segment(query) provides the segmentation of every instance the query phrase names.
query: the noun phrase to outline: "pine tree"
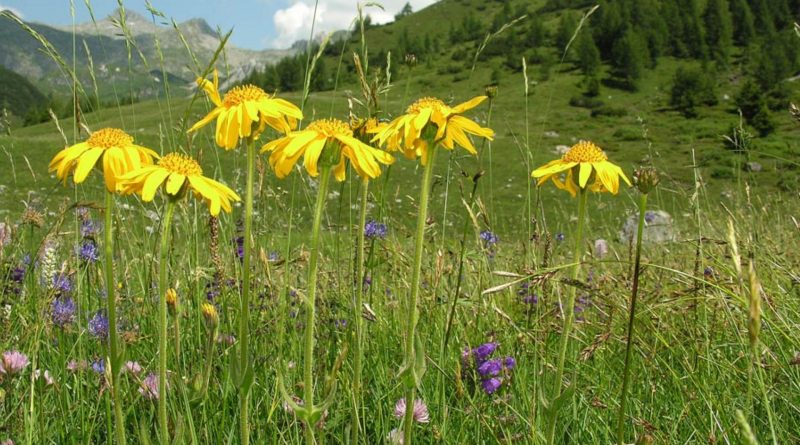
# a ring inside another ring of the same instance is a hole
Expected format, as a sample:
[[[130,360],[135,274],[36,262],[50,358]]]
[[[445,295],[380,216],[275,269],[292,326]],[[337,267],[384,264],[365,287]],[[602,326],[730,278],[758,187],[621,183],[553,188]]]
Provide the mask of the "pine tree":
[[[768,35],[774,33],[775,31],[774,21],[771,10],[768,3],[769,0],[749,0],[750,8],[753,14],[755,27],[762,35],[766,34]]]
[[[621,38],[625,31],[627,26],[623,16],[622,5],[618,2],[613,2],[603,1],[595,14],[597,18],[593,27],[595,40],[602,57],[606,59],[611,59],[615,42]]]
[[[578,65],[584,75],[588,77],[593,76],[596,74],[601,63],[600,53],[589,30],[583,29],[580,33],[577,45]]]
[[[724,66],[728,64],[730,48],[732,45],[732,39],[733,29],[732,20],[727,0],[709,0],[703,15],[703,20],[705,28],[705,40],[711,56],[713,60]]]
[[[677,0],[678,6],[680,10],[680,15],[683,26],[683,34],[682,38],[685,44],[690,56],[698,59],[705,58],[707,53],[703,33],[697,0]]]
[[[696,108],[701,105],[713,105],[717,103],[714,80],[714,76],[708,74],[707,69],[689,68],[681,67],[677,69],[673,79],[673,84],[670,93],[670,105],[679,111],[686,117],[696,117],[697,113]]]
[[[755,27],[753,14],[746,0],[732,0],[730,5],[733,27],[733,34],[734,42],[739,46],[745,46],[750,44],[755,35]]]
[[[573,35],[577,26],[578,22],[574,15],[570,11],[566,11],[560,18],[555,37],[555,45],[558,50],[563,51],[566,47]]]
[[[736,104],[745,120],[749,124],[759,131],[760,136],[765,136],[772,132],[775,128],[774,124],[770,118],[766,100],[761,88],[755,81],[748,80],[742,87],[736,98]]]
[[[649,57],[646,44],[639,33],[630,29],[615,43],[612,53],[612,64],[615,70],[615,75],[623,80],[626,87],[632,90],[636,90],[638,81],[642,76]]]

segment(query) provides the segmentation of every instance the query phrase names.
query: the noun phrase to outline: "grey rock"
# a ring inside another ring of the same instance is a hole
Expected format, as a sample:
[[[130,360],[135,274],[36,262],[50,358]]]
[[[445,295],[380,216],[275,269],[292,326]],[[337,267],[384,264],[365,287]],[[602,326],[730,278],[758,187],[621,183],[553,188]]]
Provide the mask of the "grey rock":
[[[662,210],[650,210],[645,213],[645,224],[642,238],[643,242],[658,243],[670,242],[676,240],[676,233],[672,216],[668,213]],[[621,242],[628,243],[635,239],[638,223],[638,214],[634,213],[627,218],[619,234]]]
[[[763,166],[760,163],[753,161],[745,163],[745,170],[751,172],[760,172],[763,170]]]

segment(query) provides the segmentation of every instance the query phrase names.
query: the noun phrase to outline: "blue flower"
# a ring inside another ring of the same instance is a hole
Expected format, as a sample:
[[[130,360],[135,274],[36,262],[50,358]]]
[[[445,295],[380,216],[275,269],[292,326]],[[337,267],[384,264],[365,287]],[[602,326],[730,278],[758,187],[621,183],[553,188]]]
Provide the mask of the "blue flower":
[[[83,261],[89,263],[93,263],[99,261],[99,250],[95,242],[90,240],[83,243],[78,252],[79,258]]]
[[[364,235],[366,238],[373,239],[379,238],[380,239],[385,239],[387,234],[387,226],[384,224],[373,220],[369,220],[365,225],[364,230]]]
[[[88,321],[88,328],[89,334],[96,338],[100,340],[104,340],[108,337],[109,331],[109,321],[107,317],[100,310]]]
[[[502,380],[498,378],[492,378],[483,380],[481,385],[486,394],[491,394],[498,390],[502,384]]]
[[[493,342],[489,342],[481,345],[473,350],[472,352],[475,359],[479,364],[484,362],[497,348],[498,344]]]
[[[93,239],[99,234],[100,228],[92,219],[87,219],[82,221],[80,229],[81,236],[88,239],[89,238]]]
[[[486,361],[479,366],[477,370],[479,374],[485,377],[490,376],[497,376],[501,372],[503,365],[500,359],[495,359]]]
[[[497,235],[490,231],[486,230],[480,232],[480,238],[484,241],[487,246],[487,247],[491,247],[499,242],[499,239]]]
[[[560,242],[565,240],[565,234],[560,232],[556,234],[555,239],[555,240]]]
[[[92,363],[91,366],[94,372],[98,374],[104,374],[105,368],[105,363],[103,359],[98,359]]]
[[[504,363],[505,367],[510,370],[514,368],[516,365],[516,361],[513,357],[509,356],[505,358]]]
[[[74,301],[71,297],[56,298],[51,304],[51,310],[52,320],[55,325],[62,328],[67,325],[71,324],[74,320],[76,309],[76,305]]]
[[[55,291],[61,295],[65,295],[71,293],[72,289],[72,284],[70,280],[68,275],[62,273],[58,273],[53,276],[52,282],[52,286]]]

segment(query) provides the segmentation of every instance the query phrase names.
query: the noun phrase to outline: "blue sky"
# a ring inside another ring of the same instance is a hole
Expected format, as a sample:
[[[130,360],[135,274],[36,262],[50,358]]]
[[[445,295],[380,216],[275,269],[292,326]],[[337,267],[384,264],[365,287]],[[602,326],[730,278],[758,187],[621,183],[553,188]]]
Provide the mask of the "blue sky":
[[[315,0],[150,0],[154,7],[179,22],[194,18],[204,18],[213,28],[218,26],[226,30],[234,27],[232,43],[240,47],[255,49],[288,47],[293,41],[308,37],[312,20]],[[0,9],[10,9],[26,20],[48,24],[63,25],[71,24],[70,0],[0,0]],[[315,29],[322,32],[347,28],[356,14],[357,0],[319,0]],[[366,11],[378,23],[388,22],[409,1],[415,10],[419,10],[436,0],[382,0],[384,11],[373,7]],[[91,4],[97,19],[104,18],[117,8],[117,0],[92,0]],[[75,6],[75,20],[79,23],[89,21],[90,17],[84,0],[72,0]],[[124,0],[125,7],[149,17],[144,0]]]

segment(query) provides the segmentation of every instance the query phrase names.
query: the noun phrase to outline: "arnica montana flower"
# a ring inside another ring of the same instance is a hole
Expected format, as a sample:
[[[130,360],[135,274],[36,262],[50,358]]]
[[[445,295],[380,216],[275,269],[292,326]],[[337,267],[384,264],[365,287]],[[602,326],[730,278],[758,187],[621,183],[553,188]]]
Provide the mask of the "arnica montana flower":
[[[610,192],[617,195],[619,188],[619,181],[621,177],[630,187],[631,183],[620,167],[608,161],[606,154],[601,149],[591,142],[587,141],[580,141],[566,152],[561,159],[554,160],[533,171],[532,176],[538,179],[538,186],[551,179],[558,189],[567,190],[574,198],[579,190],[588,189],[594,192]],[[560,177],[566,171],[566,178]]]
[[[152,201],[158,188],[163,184],[165,192],[171,197],[176,198],[183,196],[190,189],[195,195],[206,201],[212,216],[217,216],[221,209],[231,213],[231,201],[239,201],[240,197],[235,192],[225,185],[204,176],[201,166],[192,158],[178,153],[170,153],[159,160],[157,165],[148,166],[135,171],[122,178],[121,189],[122,193],[127,194],[134,192],[140,194],[143,201],[147,202]]]
[[[302,155],[304,159],[304,165],[308,173],[313,177],[318,176],[318,166],[320,162],[335,166],[334,175],[338,181],[344,181],[346,174],[345,159],[349,159],[356,172],[363,178],[375,178],[381,174],[380,164],[388,165],[394,162],[394,158],[389,154],[365,144],[354,137],[353,132],[345,122],[335,119],[323,119],[312,122],[303,130],[290,133],[263,146],[261,152],[272,151],[269,161],[278,178],[285,178]]]
[[[94,132],[86,141],[66,148],[59,152],[51,161],[49,167],[49,172],[55,172],[59,179],[66,182],[66,177],[74,171],[73,181],[77,184],[82,183],[96,164],[102,162],[106,187],[109,192],[116,192],[119,178],[132,171],[151,164],[158,156],[153,150],[134,144],[134,139],[122,130],[111,128],[105,128]]]
[[[488,97],[479,96],[454,107],[449,106],[439,99],[430,97],[422,98],[409,106],[405,114],[395,119],[388,124],[377,127],[374,131],[377,135],[372,139],[382,145],[386,145],[389,150],[402,150],[405,156],[410,159],[420,157],[423,165],[427,164],[428,150],[428,143],[425,139],[429,130],[433,136],[433,143],[440,143],[444,148],[452,150],[456,143],[475,155],[477,152],[468,135],[474,135],[493,140],[494,134],[493,130],[481,127],[472,120],[462,116],[463,113],[477,106]]]
[[[251,85],[236,86],[221,97],[219,91],[218,71],[214,70],[212,83],[206,79],[198,78],[197,83],[206,93],[216,107],[201,120],[191,127],[190,132],[195,131],[216,119],[216,144],[228,150],[235,148],[240,139],[259,135],[267,125],[283,133],[287,133],[298,126],[296,121],[303,118],[301,110],[288,101],[270,96],[261,88]]]

